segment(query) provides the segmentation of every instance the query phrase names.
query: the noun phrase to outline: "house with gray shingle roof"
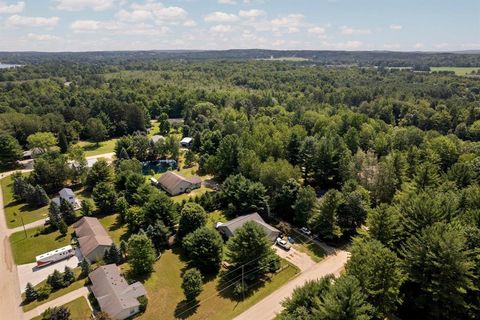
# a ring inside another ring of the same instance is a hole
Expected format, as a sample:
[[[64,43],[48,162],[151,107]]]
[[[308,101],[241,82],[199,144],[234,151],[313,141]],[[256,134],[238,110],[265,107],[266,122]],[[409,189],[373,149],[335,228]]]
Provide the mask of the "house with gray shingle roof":
[[[158,185],[162,187],[166,192],[173,196],[181,194],[201,187],[202,179],[198,176],[186,177],[178,173],[173,172],[169,171],[164,174],[158,179]]]
[[[137,298],[147,295],[144,287],[139,281],[129,285],[125,279],[120,273],[118,267],[114,264],[110,264],[99,267],[89,274],[89,277],[92,283],[91,290],[97,300],[102,311],[110,315],[111,319],[122,320],[131,317],[140,311],[140,303]]]
[[[218,231],[228,238],[234,235],[238,229],[242,227],[246,222],[252,221],[261,226],[265,233],[267,237],[273,241],[275,241],[281,232],[274,227],[266,223],[258,213],[252,213],[252,214],[240,216],[227,222],[223,223],[217,223],[216,227]]]
[[[106,250],[107,250],[112,246],[113,242],[105,229],[101,224],[97,218],[89,217],[82,217],[82,218],[73,224],[73,225],[82,255],[90,261],[90,262],[97,261],[103,258]]]

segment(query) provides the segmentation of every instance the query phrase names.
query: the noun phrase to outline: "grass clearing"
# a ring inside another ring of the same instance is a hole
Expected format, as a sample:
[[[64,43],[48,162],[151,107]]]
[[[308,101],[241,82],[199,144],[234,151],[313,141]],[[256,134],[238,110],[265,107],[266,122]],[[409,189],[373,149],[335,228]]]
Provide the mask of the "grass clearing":
[[[28,311],[32,310],[40,305],[58,298],[68,293],[78,289],[84,286],[87,279],[83,278],[84,279],[79,279],[74,282],[69,286],[58,290],[51,293],[47,299],[41,300],[36,300],[27,304],[22,305],[23,311],[27,312]],[[46,280],[45,280],[35,286],[36,290],[46,284]],[[81,272],[80,268],[74,268],[74,272],[77,278]],[[24,298],[24,293],[21,297]]]
[[[430,67],[430,71],[432,72],[451,71],[455,73],[456,75],[460,76],[464,76],[469,74],[473,71],[475,71],[480,70],[480,68],[478,67]]]
[[[48,215],[48,206],[41,207],[36,209],[32,208],[27,204],[19,202],[14,200],[13,195],[13,180],[11,175],[0,180],[2,190],[4,205],[5,217],[7,224],[7,228],[13,228],[18,227],[22,225],[22,218],[24,224],[28,224],[36,221],[41,219],[45,219]]]
[[[119,246],[121,241],[123,240],[127,241],[129,236],[128,231],[126,224],[119,222],[119,214],[112,214],[114,215],[102,216],[97,217],[104,228],[105,228],[109,235],[117,246]]]
[[[327,254],[321,247],[306,236],[300,233],[293,229],[292,228],[292,232],[288,235],[295,240],[295,244],[292,246],[299,251],[303,252],[307,254],[311,257],[313,261],[318,262],[322,260]]]
[[[92,312],[88,303],[85,297],[81,297],[63,305],[65,307],[70,310],[70,319],[73,320],[85,320],[90,319],[90,317]],[[40,316],[38,316],[32,319],[33,320],[40,320],[43,318]]]
[[[80,146],[85,151],[85,155],[86,157],[91,156],[93,156],[101,154],[114,152],[115,144],[118,139],[112,139],[105,141],[101,142],[97,145],[96,143],[87,141],[79,141],[76,145],[76,146]]]
[[[218,277],[206,280],[198,300],[202,302],[194,312],[186,311],[190,305],[183,304],[184,296],[181,287],[182,279],[181,274],[188,264],[181,260],[180,256],[171,250],[166,250],[155,266],[155,271],[151,276],[144,284],[149,296],[149,303],[146,312],[138,318],[148,320],[158,319],[159,315],[164,319],[176,319],[176,318],[197,320],[198,319],[211,319],[216,320],[231,319],[244,311],[284,284],[298,273],[298,269],[291,265],[282,271],[275,275],[261,287],[257,288],[245,301],[234,301],[222,295],[217,295],[217,288],[219,281]]]
[[[16,265],[35,262],[35,257],[39,255],[55,249],[69,245],[71,241],[71,235],[73,232],[72,226],[69,226],[67,234],[62,237],[58,230],[49,233],[43,234],[39,232],[42,228],[26,229],[26,236],[23,230],[15,233],[10,236],[10,242],[14,260]]]

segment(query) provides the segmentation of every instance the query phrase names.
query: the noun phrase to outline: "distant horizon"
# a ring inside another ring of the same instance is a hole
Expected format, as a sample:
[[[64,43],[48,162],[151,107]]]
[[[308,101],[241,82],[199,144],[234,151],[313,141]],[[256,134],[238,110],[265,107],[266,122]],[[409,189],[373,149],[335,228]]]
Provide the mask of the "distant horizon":
[[[267,48],[273,50],[326,50],[416,52],[448,52],[470,50],[480,50],[480,1],[474,0],[453,1],[449,0],[397,1],[371,0],[360,1],[355,0],[126,0],[0,0],[0,52],[74,52],[176,50],[225,50],[229,48]]]

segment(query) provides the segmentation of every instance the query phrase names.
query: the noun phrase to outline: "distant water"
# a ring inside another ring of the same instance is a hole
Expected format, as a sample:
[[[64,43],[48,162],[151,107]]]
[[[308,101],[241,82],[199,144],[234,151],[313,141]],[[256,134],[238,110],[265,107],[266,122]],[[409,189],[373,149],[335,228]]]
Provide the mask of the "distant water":
[[[11,68],[20,67],[23,65],[11,64],[6,64],[0,63],[0,69],[6,69]]]

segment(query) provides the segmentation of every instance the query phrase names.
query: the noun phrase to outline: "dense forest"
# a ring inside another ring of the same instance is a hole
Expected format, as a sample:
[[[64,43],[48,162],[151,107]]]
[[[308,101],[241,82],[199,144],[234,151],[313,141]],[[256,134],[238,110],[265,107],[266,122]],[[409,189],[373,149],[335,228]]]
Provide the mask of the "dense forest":
[[[192,148],[202,172],[214,176],[222,191],[206,195],[197,201],[208,211],[221,207],[231,217],[256,211],[266,218],[289,222],[297,226],[308,226],[321,240],[334,245],[349,245],[351,257],[340,279],[325,278],[296,290],[292,298],[286,301],[280,319],[384,319],[396,316],[403,319],[479,319],[480,309],[480,80],[474,78],[381,68],[328,68],[320,64],[349,63],[383,65],[439,65],[443,64],[480,65],[480,55],[400,53],[385,57],[383,53],[307,53],[317,62],[239,61],[246,54],[260,58],[277,53],[232,51],[230,60],[208,60],[216,53],[195,53],[207,60],[160,60],[155,54],[137,59],[128,53],[88,55],[73,54],[5,54],[0,60],[35,65],[0,71],[0,160],[5,167],[14,164],[21,150],[33,145],[32,134],[49,133],[67,146],[81,139],[97,141],[118,137],[116,152],[119,159],[147,160],[156,149],[142,139],[152,119],[183,118],[182,135],[194,137]],[[146,219],[132,225],[132,229],[146,228],[156,222]],[[40,156],[44,166],[55,162],[55,155]],[[159,200],[150,204],[152,210],[166,202],[158,195]],[[165,151],[165,156],[176,158],[178,150]],[[193,53],[178,53],[178,59]],[[58,56],[63,62],[53,63]]]

